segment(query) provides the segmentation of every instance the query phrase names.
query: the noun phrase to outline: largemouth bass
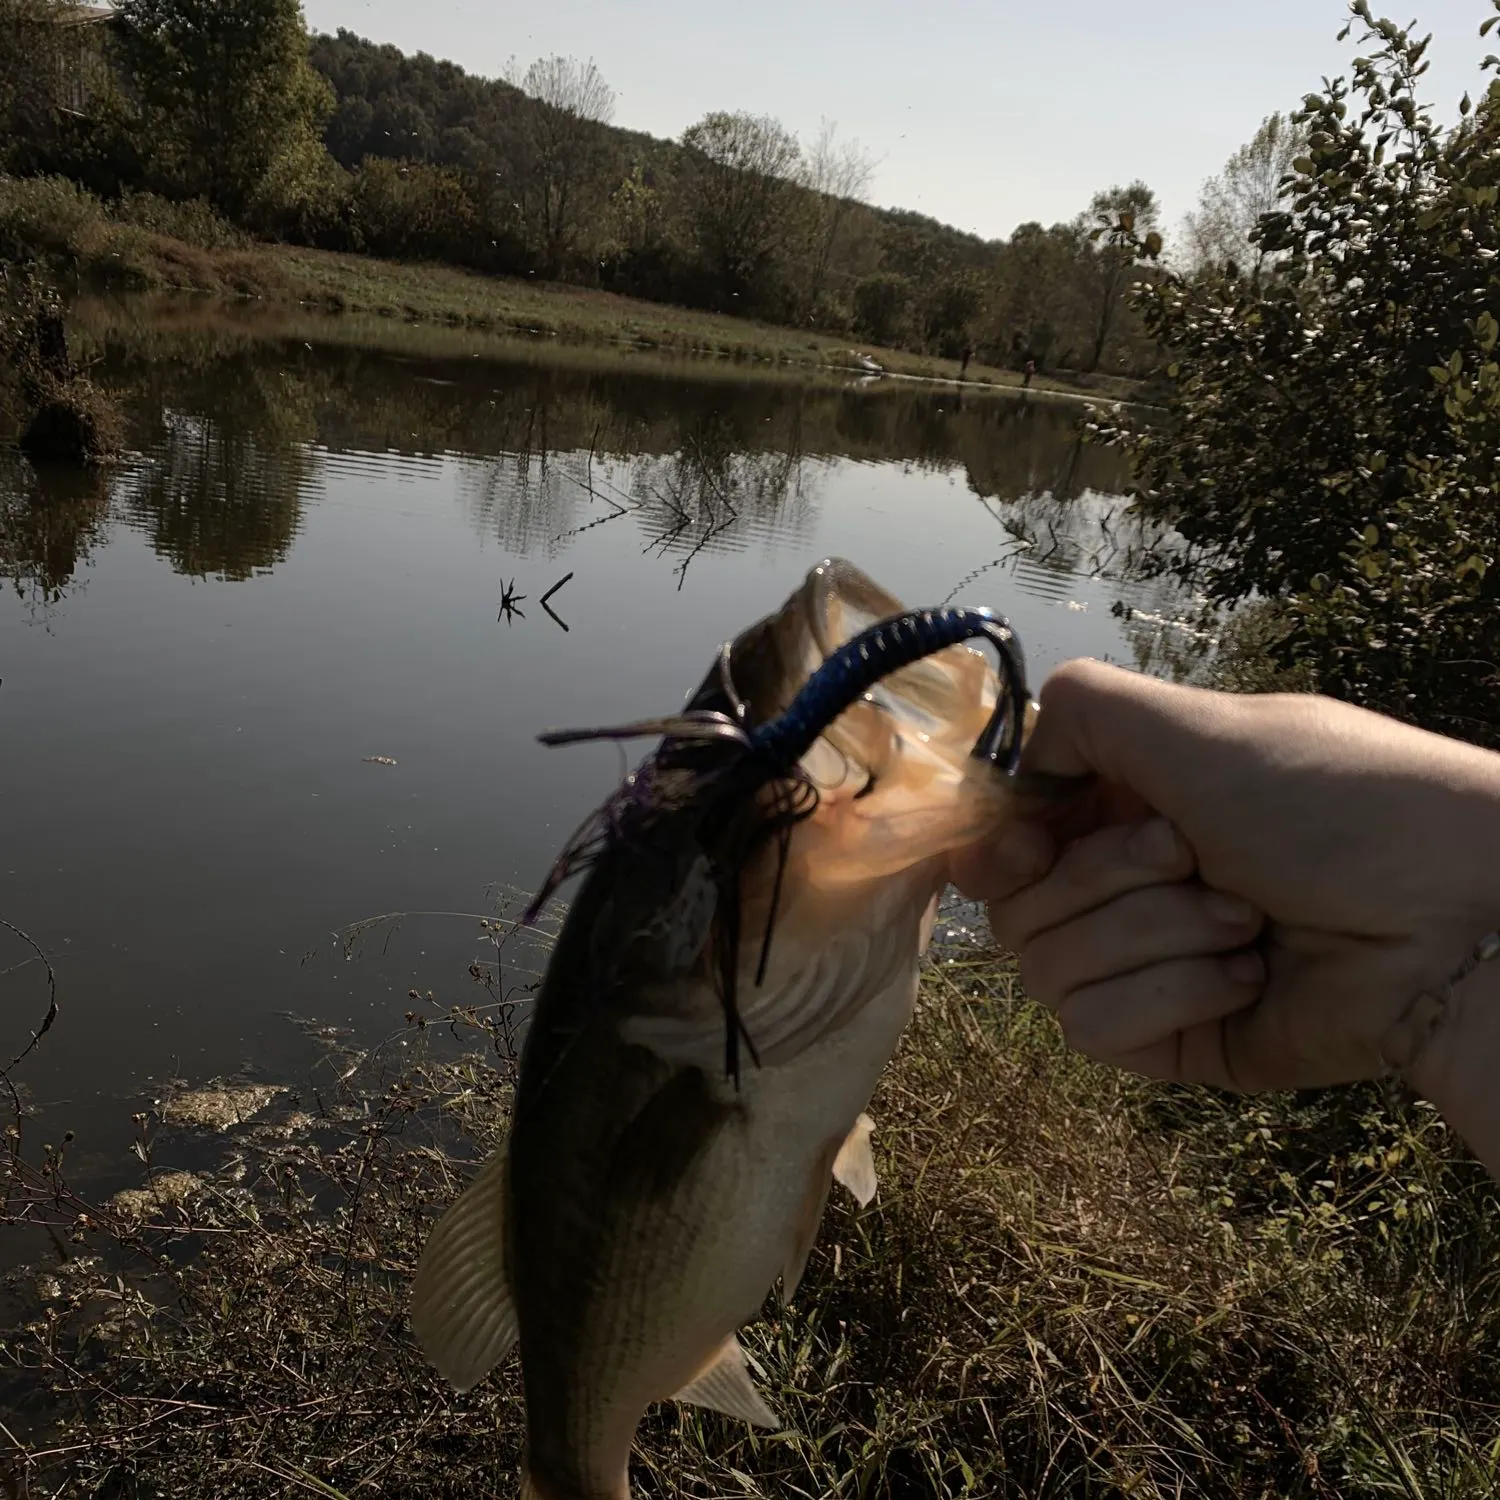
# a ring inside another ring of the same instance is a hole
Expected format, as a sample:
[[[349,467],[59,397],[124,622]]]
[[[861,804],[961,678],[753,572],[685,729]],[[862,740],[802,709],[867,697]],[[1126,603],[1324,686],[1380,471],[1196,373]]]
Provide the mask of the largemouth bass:
[[[835,1178],[864,1205],[877,1194],[866,1105],[914,1007],[919,957],[930,935],[949,851],[992,830],[1016,807],[1015,762],[1031,709],[1018,656],[1002,623],[986,631],[999,647],[999,666],[961,642],[932,651],[958,611],[933,612],[873,631],[903,607],[850,564],[829,560],[780,609],[727,646],[682,715],[635,728],[665,734],[662,744],[570,846],[555,873],[589,872],[569,911],[527,1030],[508,1140],[432,1232],[416,1276],[411,1323],[431,1361],[460,1390],[477,1384],[519,1343],[529,1432],[521,1494],[534,1500],[628,1500],[628,1453],[645,1408],[674,1396],[773,1429],[779,1422],[751,1381],[735,1331],[757,1315],[779,1276],[784,1300],[794,1294]],[[908,663],[886,676],[885,651]]]

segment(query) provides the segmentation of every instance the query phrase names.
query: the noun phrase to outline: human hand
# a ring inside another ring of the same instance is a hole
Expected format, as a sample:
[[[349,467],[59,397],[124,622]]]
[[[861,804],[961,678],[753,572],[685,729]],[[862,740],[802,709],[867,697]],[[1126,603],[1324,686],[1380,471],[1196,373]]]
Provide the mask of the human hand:
[[[1013,823],[998,839],[955,856],[953,878],[969,895],[988,900],[995,936],[1019,954],[1027,990],[1057,1011],[1070,1042],[1092,1055],[1150,1075],[1248,1090],[1326,1085],[1376,1075],[1383,1042],[1416,994],[1448,977],[1482,935],[1500,922],[1500,757],[1318,696],[1234,696],[1171,685],[1091,661],[1064,666],[1048,680],[1022,769],[1098,778],[1093,788],[1054,820]],[[1454,1058],[1452,1041],[1433,1055]]]

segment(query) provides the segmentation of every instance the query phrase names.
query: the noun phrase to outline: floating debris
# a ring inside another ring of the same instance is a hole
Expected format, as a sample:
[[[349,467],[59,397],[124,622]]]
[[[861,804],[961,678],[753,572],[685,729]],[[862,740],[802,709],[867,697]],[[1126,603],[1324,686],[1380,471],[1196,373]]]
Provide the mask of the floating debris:
[[[279,1085],[216,1083],[197,1090],[186,1090],[162,1101],[159,1108],[163,1121],[173,1125],[222,1132],[251,1119],[286,1090]]]
[[[203,1179],[196,1175],[185,1171],[168,1171],[157,1175],[146,1188],[121,1190],[110,1199],[110,1205],[129,1218],[144,1220],[163,1209],[177,1206],[184,1203],[205,1186]]]
[[[364,763],[376,764],[386,766],[396,766],[398,763],[396,759],[385,755],[371,755],[362,758]]]

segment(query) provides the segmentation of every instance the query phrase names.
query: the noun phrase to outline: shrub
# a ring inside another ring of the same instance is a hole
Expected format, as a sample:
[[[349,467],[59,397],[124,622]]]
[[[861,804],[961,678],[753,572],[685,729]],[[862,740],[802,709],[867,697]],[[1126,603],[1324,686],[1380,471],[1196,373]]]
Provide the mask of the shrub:
[[[62,177],[20,178],[0,175],[0,261],[23,263],[36,258],[77,258],[80,246],[103,230],[107,216],[101,200]]]
[[[1285,184],[1282,209],[1261,218],[1255,241],[1280,264],[1270,277],[1162,275],[1142,288],[1146,324],[1169,350],[1173,418],[1135,439],[1138,510],[1173,524],[1189,544],[1159,561],[1222,605],[1257,597],[1279,600],[1290,627],[1269,645],[1276,667],[1307,673],[1326,692],[1448,733],[1500,745],[1500,567],[1500,215],[1500,81],[1475,104],[1465,97],[1457,127],[1443,131],[1417,99],[1427,46],[1357,1],[1351,8],[1373,46],[1344,79],[1309,97],[1293,121],[1309,142]]]
[[[154,193],[127,191],[111,209],[112,217],[118,221],[204,249],[238,249],[247,247],[251,242],[247,235],[219,214],[203,199],[174,201]]]

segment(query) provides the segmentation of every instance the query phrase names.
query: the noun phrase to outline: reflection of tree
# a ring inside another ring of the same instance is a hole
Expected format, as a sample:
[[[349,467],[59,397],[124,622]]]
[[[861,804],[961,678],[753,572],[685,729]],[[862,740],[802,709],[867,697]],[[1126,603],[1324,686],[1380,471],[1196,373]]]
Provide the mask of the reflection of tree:
[[[743,440],[715,414],[693,425],[676,452],[660,458],[641,457],[631,468],[629,490],[641,528],[649,538],[648,549],[681,555],[676,568],[680,587],[690,563],[702,551],[742,550],[751,534],[774,530],[781,535],[801,535],[809,526],[812,498],[806,461],[801,448],[801,411],[793,406],[777,437],[781,446],[751,453],[736,445]]]
[[[495,455],[469,466],[463,481],[469,505],[487,533],[495,535],[507,552],[524,558],[540,543],[550,557],[562,535],[580,529],[580,511],[589,494],[596,457],[592,440],[586,454],[580,454],[575,447],[579,425],[574,411],[559,411],[564,406],[580,407],[580,402],[567,403],[550,382],[539,382],[528,405],[495,399],[491,431]],[[559,452],[559,440],[570,445]]]
[[[236,358],[183,389],[164,388],[152,412],[147,447],[148,457],[126,477],[121,487],[126,516],[150,533],[155,550],[183,574],[232,580],[246,579],[285,560],[300,524],[304,495],[313,482],[319,462],[310,445],[316,434],[313,387],[292,372]]]
[[[816,502],[808,482],[829,458],[965,472],[971,489],[1050,566],[1095,567],[1120,535],[1108,497],[1126,488],[1121,456],[1080,440],[1076,406],[893,382],[862,388],[753,378],[711,364],[690,372],[666,363],[597,368],[579,351],[498,358],[411,358],[386,351],[307,345],[295,338],[247,345],[238,334],[218,348],[200,338],[176,362],[165,345],[132,370],[139,443],[151,456],[123,487],[126,510],[181,571],[238,578],[279,562],[288,552],[318,460],[313,450],[370,453],[384,466],[397,454],[453,460],[461,496],[478,529],[515,555],[553,555],[589,529],[635,530],[646,547],[673,554],[679,571],[701,550],[743,547],[757,534],[803,532]]]
[[[647,535],[647,548],[680,555],[679,577],[699,551],[742,546],[747,532],[769,526],[799,532],[807,525],[803,411],[797,390],[757,391],[752,417],[714,389],[712,402],[690,388],[670,412],[645,409],[636,401],[608,399],[618,390],[610,380],[576,391],[549,381],[529,388],[530,404],[504,421],[497,391],[491,424],[502,423],[500,453],[470,467],[463,482],[468,502],[487,533],[497,536],[507,550],[522,556],[542,545],[551,556],[567,541],[596,527],[630,518]],[[621,394],[640,395],[628,379]]]
[[[86,564],[93,550],[105,536],[110,502],[110,485],[107,475],[70,466],[34,468],[15,452],[0,447],[0,576],[7,578],[34,613],[44,613],[63,598],[79,567]]]
[[[968,470],[970,484],[977,495],[1002,501],[1024,500],[1041,494],[1068,501],[1090,491],[1118,495],[1128,487],[1128,466],[1123,454],[1106,446],[1085,441],[1077,408],[1050,402],[992,401],[968,406],[961,429],[961,457]]]

